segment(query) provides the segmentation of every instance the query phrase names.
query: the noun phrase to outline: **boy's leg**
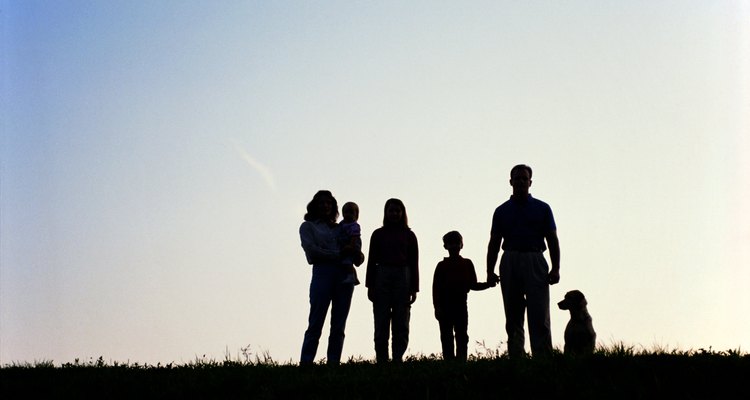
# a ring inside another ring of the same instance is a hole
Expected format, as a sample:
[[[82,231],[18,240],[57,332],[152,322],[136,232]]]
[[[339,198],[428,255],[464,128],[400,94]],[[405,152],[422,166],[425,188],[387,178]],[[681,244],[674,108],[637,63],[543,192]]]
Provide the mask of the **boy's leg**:
[[[467,359],[468,337],[468,315],[467,304],[465,303],[456,310],[455,323],[456,356],[457,359],[464,361]]]
[[[442,352],[444,360],[449,360],[454,358],[454,348],[453,325],[452,320],[448,316],[444,316],[444,317],[438,320],[440,332],[440,337],[442,348]]]

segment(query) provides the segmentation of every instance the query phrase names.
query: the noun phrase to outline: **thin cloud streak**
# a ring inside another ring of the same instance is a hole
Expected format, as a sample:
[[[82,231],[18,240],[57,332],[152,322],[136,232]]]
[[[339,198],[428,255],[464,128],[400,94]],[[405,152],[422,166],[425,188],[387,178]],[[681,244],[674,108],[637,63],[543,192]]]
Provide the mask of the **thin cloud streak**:
[[[272,173],[270,169],[265,165],[261,163],[254,158],[237,143],[233,143],[235,148],[243,159],[258,173],[260,174],[263,179],[272,191],[275,192],[277,191],[277,187]]]

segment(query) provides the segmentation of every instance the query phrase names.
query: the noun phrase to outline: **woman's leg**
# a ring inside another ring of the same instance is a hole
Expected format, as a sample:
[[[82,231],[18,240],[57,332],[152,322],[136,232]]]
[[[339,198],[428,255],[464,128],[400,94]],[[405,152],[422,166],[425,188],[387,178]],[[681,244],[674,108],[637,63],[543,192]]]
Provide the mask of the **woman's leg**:
[[[308,327],[305,333],[300,358],[300,364],[306,364],[313,363],[315,358],[323,326],[332,297],[331,276],[322,266],[313,266],[313,275],[310,286],[309,300],[310,304],[310,311],[308,319]]]
[[[331,324],[328,345],[327,356],[328,364],[339,364],[344,343],[346,322],[350,309],[354,287],[353,283],[343,283],[343,279],[346,275],[346,272],[341,274],[342,279],[337,279],[333,284],[334,287],[331,311]],[[342,267],[342,272],[346,271]]]

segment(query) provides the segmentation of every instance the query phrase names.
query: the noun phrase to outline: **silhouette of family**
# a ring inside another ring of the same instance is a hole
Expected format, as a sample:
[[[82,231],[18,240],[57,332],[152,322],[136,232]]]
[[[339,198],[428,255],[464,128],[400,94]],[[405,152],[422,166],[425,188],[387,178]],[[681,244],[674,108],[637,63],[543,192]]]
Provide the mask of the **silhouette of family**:
[[[560,250],[551,206],[531,196],[532,170],[529,166],[521,164],[513,167],[510,173],[511,197],[496,208],[493,215],[486,260],[486,282],[478,282],[473,262],[460,255],[464,240],[458,231],[450,231],[443,236],[443,245],[449,254],[435,268],[432,289],[435,317],[438,322],[444,360],[467,360],[468,318],[467,295],[470,290],[484,290],[500,284],[504,307],[508,354],[512,358],[524,356],[525,331],[523,322],[527,316],[532,357],[545,356],[552,353],[549,286],[560,281]],[[309,296],[310,310],[301,352],[300,365],[310,365],[314,362],[323,326],[330,307],[331,313],[326,363],[333,366],[340,363],[345,335],[345,328],[355,285],[360,284],[355,267],[364,264],[365,257],[362,251],[361,229],[358,223],[359,209],[356,203],[346,202],[342,208],[343,220],[338,224],[339,210],[337,201],[329,190],[319,190],[307,206],[307,211],[299,230],[301,242],[308,264],[313,265]],[[409,227],[406,207],[400,199],[392,198],[386,201],[383,213],[383,225],[372,233],[367,258],[365,281],[368,299],[372,302],[374,325],[374,345],[377,363],[401,362],[408,346],[411,305],[416,301],[419,290],[419,253],[417,237]],[[500,249],[504,250],[498,268],[499,276],[495,271]],[[549,249],[551,269],[542,253]]]

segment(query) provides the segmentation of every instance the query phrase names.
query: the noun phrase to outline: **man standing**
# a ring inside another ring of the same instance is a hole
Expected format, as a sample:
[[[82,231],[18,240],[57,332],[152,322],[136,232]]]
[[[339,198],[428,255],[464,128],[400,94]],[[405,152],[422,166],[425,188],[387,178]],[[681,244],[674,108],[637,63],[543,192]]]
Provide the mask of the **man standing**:
[[[494,272],[500,248],[503,249],[499,270],[506,320],[505,326],[508,337],[508,353],[510,357],[518,357],[524,355],[524,314],[528,309],[528,323],[531,349],[533,356],[551,355],[552,347],[550,321],[550,301],[549,286],[559,282],[560,252],[556,226],[550,206],[543,201],[533,198],[529,192],[532,181],[532,170],[529,166],[521,164],[513,167],[510,174],[510,184],[514,190],[510,199],[497,207],[494,213],[487,255],[487,282],[497,281],[498,277]],[[548,247],[552,269],[550,269],[542,254]]]

